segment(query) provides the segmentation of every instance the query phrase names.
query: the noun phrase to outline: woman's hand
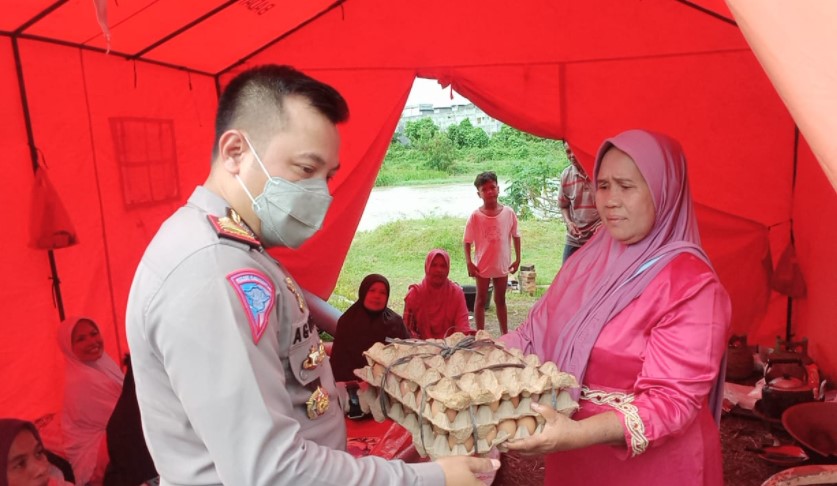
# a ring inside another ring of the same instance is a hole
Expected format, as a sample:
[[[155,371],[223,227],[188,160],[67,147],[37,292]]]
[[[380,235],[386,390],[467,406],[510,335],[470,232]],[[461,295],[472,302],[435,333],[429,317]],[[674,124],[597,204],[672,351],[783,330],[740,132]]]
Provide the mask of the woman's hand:
[[[525,455],[543,454],[553,452],[576,449],[598,444],[625,445],[623,424],[616,412],[610,411],[577,421],[559,413],[554,408],[536,403],[531,404],[532,410],[543,416],[546,421],[542,432],[526,438],[505,442],[510,451],[517,451]]]
[[[543,416],[546,421],[542,432],[523,439],[518,439],[506,442],[506,445],[510,451],[516,451],[526,455],[544,454],[557,451],[572,449],[573,437],[579,434],[579,423],[564,415],[559,413],[551,407],[542,405],[538,403],[531,403],[532,410]]]

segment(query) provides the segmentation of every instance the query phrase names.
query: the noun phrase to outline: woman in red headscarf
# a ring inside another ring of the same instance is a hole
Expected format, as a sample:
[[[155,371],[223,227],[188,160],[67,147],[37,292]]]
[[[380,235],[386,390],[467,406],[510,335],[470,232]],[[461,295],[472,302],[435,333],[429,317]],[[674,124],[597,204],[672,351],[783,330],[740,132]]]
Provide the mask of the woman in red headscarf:
[[[730,323],[730,300],[701,247],[689,190],[685,158],[679,144],[666,136],[632,129],[606,141],[598,152],[594,174],[597,207],[606,231],[601,231],[568,260],[543,298],[535,305],[524,323],[513,333],[501,338],[506,344],[550,360],[579,379],[580,410],[570,419],[545,406],[532,406],[548,420],[542,434],[509,443],[509,449],[533,453],[547,453],[545,484],[634,484],[723,485],[716,392]]]
[[[460,286],[448,279],[450,268],[450,257],[446,251],[441,249],[434,249],[427,255],[425,263],[425,276],[420,284],[410,286],[405,298],[404,321],[413,336],[420,339],[443,338],[456,332],[471,333],[467,306],[463,290]]]

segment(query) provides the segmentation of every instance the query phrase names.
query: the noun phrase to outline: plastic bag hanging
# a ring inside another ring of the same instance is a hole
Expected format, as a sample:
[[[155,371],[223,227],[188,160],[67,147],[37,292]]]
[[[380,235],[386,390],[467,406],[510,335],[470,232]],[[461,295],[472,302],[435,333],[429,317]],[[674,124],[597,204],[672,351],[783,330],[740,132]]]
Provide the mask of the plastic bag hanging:
[[[795,251],[793,243],[789,243],[780,257],[772,274],[770,281],[771,288],[787,296],[795,298],[804,297],[806,294],[806,286]]]
[[[111,48],[111,34],[108,21],[108,11],[107,0],[95,0],[93,1],[96,11],[97,21],[101,29],[106,42],[106,53],[109,53]]]
[[[32,196],[30,208],[30,234],[29,247],[48,250],[68,247],[78,243],[77,234],[68,214],[58,194],[48,179],[46,172],[43,168],[39,168],[36,172],[32,192]]]

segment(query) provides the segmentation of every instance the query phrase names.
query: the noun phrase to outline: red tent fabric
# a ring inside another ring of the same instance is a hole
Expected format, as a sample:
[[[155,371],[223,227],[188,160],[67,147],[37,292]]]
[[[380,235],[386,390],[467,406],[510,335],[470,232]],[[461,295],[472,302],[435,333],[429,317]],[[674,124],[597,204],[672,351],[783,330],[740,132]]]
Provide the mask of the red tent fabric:
[[[336,198],[322,231],[299,250],[276,252],[305,287],[324,298],[331,293],[414,77],[433,77],[459,91],[497,119],[537,135],[570,140],[588,167],[601,140],[624,129],[641,127],[667,132],[681,141],[690,160],[691,178],[704,245],[733,297],[735,331],[749,333],[751,342],[770,343],[785,332],[787,299],[769,290],[770,269],[793,235],[809,294],[793,301],[793,331],[810,339],[812,355],[832,377],[837,371],[837,339],[829,329],[837,314],[829,300],[837,291],[837,262],[831,250],[837,231],[829,222],[837,212],[837,194],[804,139],[796,136],[794,122],[725,5],[718,0],[573,1],[529,0],[512,5],[498,0],[425,1],[419,4],[381,0],[294,1],[252,0],[136,0],[109,5],[110,54],[90,2],[31,0],[7,5],[0,23],[0,141],[10,154],[0,196],[7,211],[8,230],[0,257],[4,306],[0,414],[33,418],[56,410],[60,403],[61,365],[53,337],[59,319],[52,295],[53,275],[58,275],[65,313],[90,315],[103,325],[109,353],[126,352],[123,312],[135,266],[158,225],[206,178],[218,89],[244,67],[270,62],[292,64],[337,87],[346,96],[353,114],[343,128],[342,170],[330,185]],[[41,160],[77,229],[80,245],[53,251],[57,273],[52,274],[48,253],[27,247],[27,206],[35,158]]]

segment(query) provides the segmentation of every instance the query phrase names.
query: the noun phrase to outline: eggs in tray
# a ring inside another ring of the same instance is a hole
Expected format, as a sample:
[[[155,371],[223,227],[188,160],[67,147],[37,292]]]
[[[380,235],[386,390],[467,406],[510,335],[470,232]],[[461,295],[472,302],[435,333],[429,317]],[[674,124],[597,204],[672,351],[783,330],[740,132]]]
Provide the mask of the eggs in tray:
[[[540,432],[544,425],[544,418],[530,408],[532,401],[551,406],[563,414],[570,415],[579,408],[566,389],[578,386],[574,376],[560,371],[553,362],[541,363],[537,355],[525,355],[517,349],[506,349],[502,343],[493,341],[487,332],[479,331],[475,337],[457,333],[443,340],[395,340],[388,344],[377,343],[364,353],[369,365],[354,371],[357,377],[371,385],[362,394],[376,420],[390,418],[411,432],[414,444],[420,455],[434,458],[451,455],[486,453],[495,445],[501,449],[507,440],[527,437]]]

